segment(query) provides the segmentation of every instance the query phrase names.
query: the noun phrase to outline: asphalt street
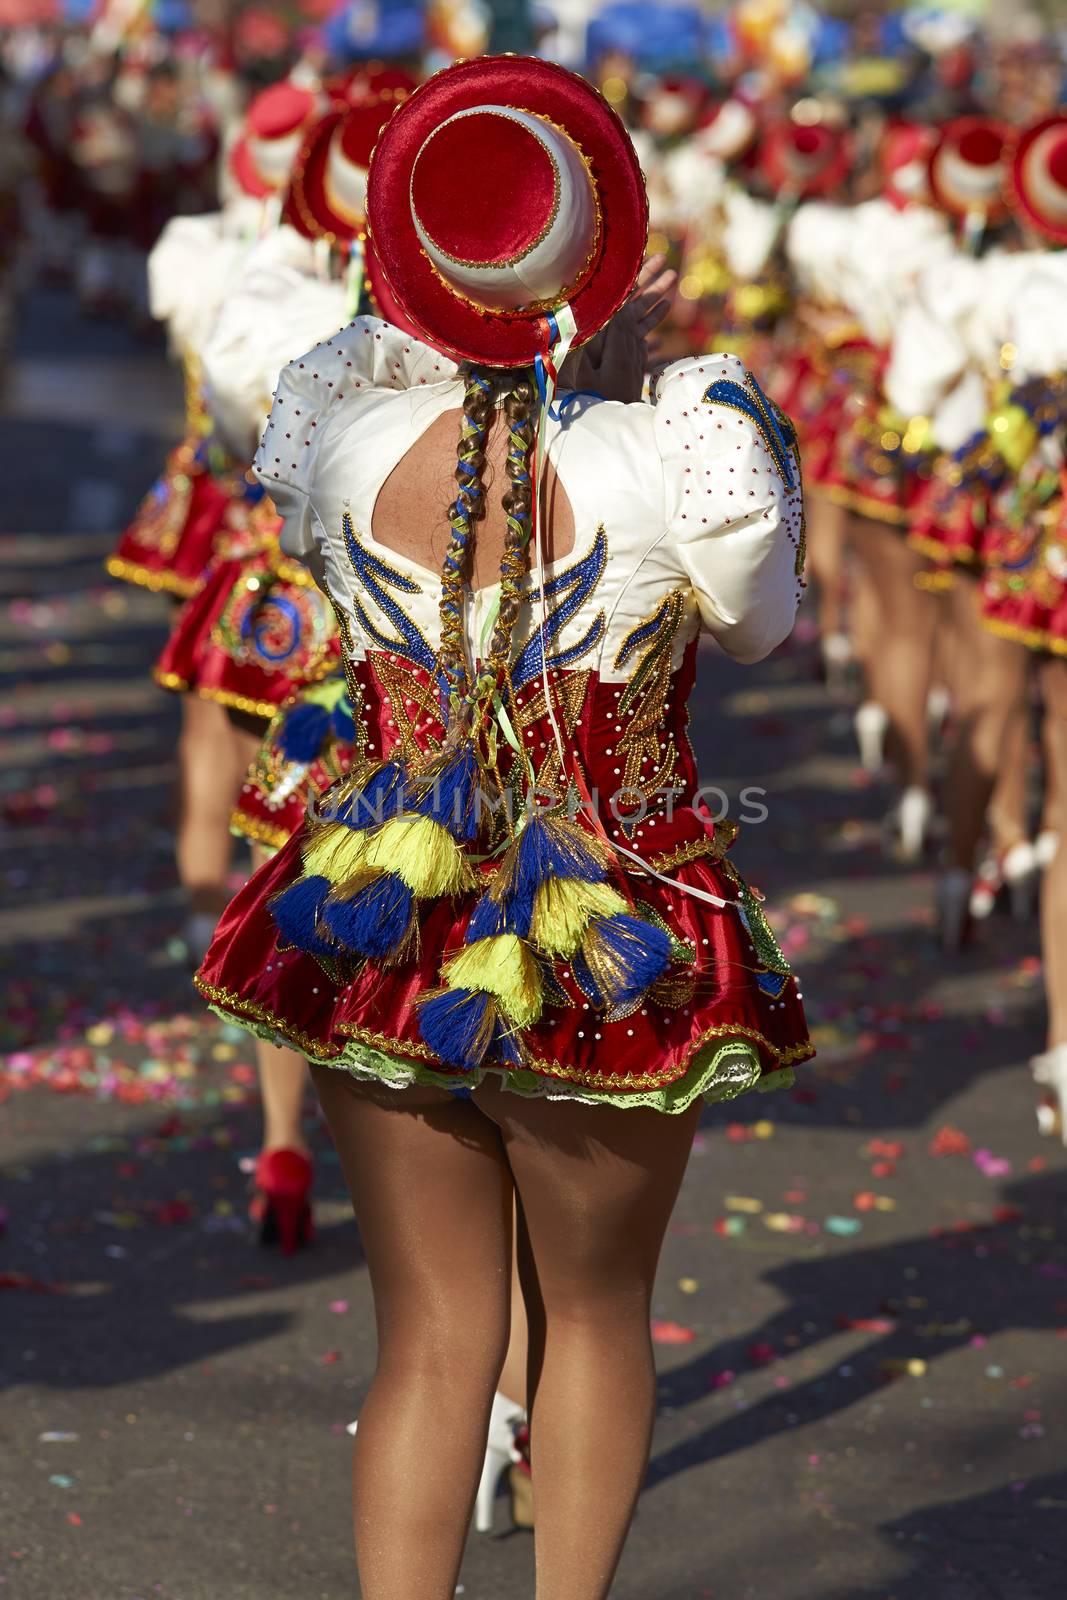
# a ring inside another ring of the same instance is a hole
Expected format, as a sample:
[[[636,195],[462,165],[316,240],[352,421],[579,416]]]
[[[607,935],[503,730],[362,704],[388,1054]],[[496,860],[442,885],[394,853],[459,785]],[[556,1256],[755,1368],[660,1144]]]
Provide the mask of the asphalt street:
[[[204,1013],[189,983],[171,844],[177,706],[147,675],[167,628],[168,602],[105,578],[101,563],[180,430],[180,383],[159,342],[83,320],[57,291],[25,300],[1,399],[5,492],[0,502],[0,1498],[0,1593],[22,1600],[334,1600],[359,1594],[350,1547],[347,1433],[374,1367],[371,1295],[337,1162],[309,1101],[318,1168],[318,1243],[291,1262],[257,1247],[244,1214],[257,1124],[251,1044]],[[706,1112],[665,1251],[654,1304],[661,1400],[649,1480],[614,1591],[615,1600],[1056,1600],[1067,1592],[1067,1155],[1037,1135],[1026,1058],[1044,1043],[1037,926],[991,917],[973,950],[945,959],[930,933],[934,861],[906,871],[884,846],[889,786],[857,775],[848,714],[818,683],[808,615],[793,641],[760,667],[739,669],[706,652],[691,726],[704,777],[737,803],[744,786],[766,789],[767,822],[744,829],[734,859],[767,896],[787,952],[801,974],[820,1053],[791,1090]],[[469,1600],[533,1600],[532,1540],[510,1528],[503,1498],[492,1537],[471,1535],[459,1591]]]

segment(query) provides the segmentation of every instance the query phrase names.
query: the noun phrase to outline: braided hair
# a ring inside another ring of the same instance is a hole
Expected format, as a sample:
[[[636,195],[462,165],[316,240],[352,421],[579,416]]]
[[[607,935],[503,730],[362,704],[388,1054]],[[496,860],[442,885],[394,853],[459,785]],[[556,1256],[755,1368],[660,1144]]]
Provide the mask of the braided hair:
[[[489,644],[487,666],[496,674],[507,667],[512,635],[522,601],[521,584],[528,562],[534,487],[531,472],[533,448],[536,434],[535,386],[530,374],[522,374],[506,398],[504,410],[508,429],[506,465],[508,488],[501,502],[508,521],[500,573],[501,593],[497,620]]]
[[[455,475],[459,490],[448,512],[452,535],[442,566],[440,663],[453,695],[461,694],[467,681],[466,646],[463,625],[463,592],[472,557],[474,526],[485,517],[485,449],[498,397],[503,396],[508,435],[506,466],[508,487],[501,502],[508,522],[500,572],[501,590],[497,617],[473,698],[507,669],[512,635],[522,601],[521,584],[527,566],[534,492],[531,461],[536,434],[537,393],[531,372],[501,373],[471,369],[467,377]]]
[[[483,471],[487,438],[495,407],[494,385],[490,377],[472,369],[468,377],[464,400],[455,476],[458,487],[456,497],[448,511],[452,536],[443,561],[440,607],[441,629],[440,662],[452,692],[460,691],[466,676],[466,655],[463,625],[463,588],[469,567],[474,524],[485,516]]]

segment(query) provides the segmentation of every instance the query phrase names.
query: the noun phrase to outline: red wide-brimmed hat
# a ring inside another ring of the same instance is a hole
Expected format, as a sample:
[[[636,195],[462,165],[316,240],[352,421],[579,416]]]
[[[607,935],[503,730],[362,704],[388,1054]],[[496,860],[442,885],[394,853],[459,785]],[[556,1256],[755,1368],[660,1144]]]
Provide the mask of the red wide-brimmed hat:
[[[929,181],[929,161],[937,136],[936,130],[927,124],[902,121],[890,123],[885,129],[881,143],[880,155],[883,174],[883,194],[898,210],[917,203],[929,203],[932,199]]]
[[[300,87],[290,82],[282,82],[265,89],[253,99],[246,113],[242,130],[230,153],[229,162],[231,173],[245,193],[256,198],[264,198],[284,190],[307,128],[319,116],[323,103],[322,96],[316,91]]]
[[[457,63],[432,77],[395,111],[380,136],[370,167],[367,217],[381,269],[394,296],[426,341],[456,358],[504,368],[527,365],[552,342],[552,313],[569,303],[577,326],[576,345],[592,337],[626,300],[641,265],[647,234],[647,201],[636,153],[618,117],[591,84],[556,64],[532,58],[502,56]]]
[[[1012,209],[1019,218],[1056,244],[1067,245],[1067,115],[1061,114],[1046,119],[1025,130],[1018,138],[1010,162],[1007,195]]]
[[[758,164],[765,179],[778,196],[799,199],[810,199],[831,194],[844,182],[850,170],[852,156],[850,140],[846,131],[822,122],[797,122],[789,119],[768,129],[760,148]]]
[[[364,98],[343,107],[335,105],[320,118],[305,137],[293,167],[285,214],[287,220],[309,239],[325,239],[332,244],[350,243],[365,229],[367,180],[370,159],[382,127],[392,115],[398,102],[392,94]]]
[[[929,181],[934,200],[943,210],[957,217],[976,217],[987,223],[1001,221],[1006,213],[1005,185],[1010,131],[1006,124],[987,116],[973,115],[954,119],[945,125],[929,159]]]
[[[394,294],[382,269],[372,238],[366,235],[363,245],[365,281],[372,307],[377,315],[409,336],[413,336],[421,341],[424,337],[420,330],[415,326]]]

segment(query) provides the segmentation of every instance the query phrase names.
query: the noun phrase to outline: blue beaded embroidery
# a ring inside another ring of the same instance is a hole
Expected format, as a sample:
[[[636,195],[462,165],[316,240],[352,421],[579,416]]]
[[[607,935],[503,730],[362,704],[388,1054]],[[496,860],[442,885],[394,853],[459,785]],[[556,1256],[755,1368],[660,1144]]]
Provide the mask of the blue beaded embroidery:
[[[710,385],[703,396],[705,404],[720,404],[743,413],[756,426],[773,458],[787,489],[793,492],[796,482],[790,450],[796,443],[796,433],[787,417],[768,401],[752,374],[746,374],[744,386],[730,379],[720,379]]]
[[[358,596],[352,601],[361,629],[379,646],[422,668],[432,677],[440,679],[437,656],[419,629],[382,585],[410,595],[422,593],[421,587],[416,581],[384,563],[360,542],[354,531],[350,515],[346,510],[342,519],[342,529],[347,552],[354,571],[365,591],[397,630],[397,636],[391,637],[374,625]]]
[[[548,580],[544,587],[546,600],[558,601],[548,612],[545,643],[550,647],[568,622],[582,606],[602,577],[607,561],[607,537],[601,526],[587,555]],[[542,672],[543,651],[542,632],[540,626],[525,643],[513,665],[510,679],[514,688],[519,691]],[[560,669],[571,665],[602,639],[606,624],[604,613],[600,611],[578,643],[553,653],[549,651],[547,662],[549,668]],[[538,586],[532,590],[529,599],[532,605],[539,604],[541,592]]]

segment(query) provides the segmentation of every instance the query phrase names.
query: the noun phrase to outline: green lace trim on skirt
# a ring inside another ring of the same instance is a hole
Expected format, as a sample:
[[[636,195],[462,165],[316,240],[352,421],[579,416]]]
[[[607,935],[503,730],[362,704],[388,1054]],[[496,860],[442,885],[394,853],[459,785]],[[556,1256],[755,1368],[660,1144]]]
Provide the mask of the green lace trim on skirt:
[[[757,1048],[745,1039],[714,1040],[697,1051],[682,1076],[657,1088],[634,1091],[598,1090],[518,1068],[487,1067],[458,1078],[441,1074],[417,1060],[385,1052],[359,1041],[350,1041],[339,1056],[320,1057],[304,1052],[313,1064],[347,1072],[356,1078],[374,1081],[399,1090],[415,1085],[436,1087],[450,1092],[474,1090],[491,1075],[507,1090],[529,1098],[544,1098],[616,1107],[621,1109],[648,1108],[667,1114],[683,1114],[699,1096],[711,1104],[731,1100],[752,1088],[762,1092],[789,1087],[795,1082],[792,1068],[788,1066],[763,1074]],[[270,1042],[279,1042],[278,1030],[214,1004],[209,1008],[224,1019]]]

